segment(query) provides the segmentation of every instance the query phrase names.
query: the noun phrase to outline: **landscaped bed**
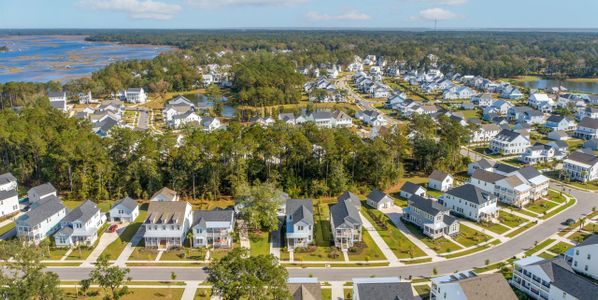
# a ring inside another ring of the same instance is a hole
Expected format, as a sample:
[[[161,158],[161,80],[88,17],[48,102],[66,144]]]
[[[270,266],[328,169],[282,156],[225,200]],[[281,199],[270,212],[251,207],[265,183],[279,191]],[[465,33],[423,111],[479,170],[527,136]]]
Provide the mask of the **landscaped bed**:
[[[158,254],[158,251],[154,249],[147,249],[144,247],[135,247],[134,250],[128,259],[128,260],[133,261],[144,261],[142,260],[150,261],[154,261]]]
[[[500,222],[509,227],[513,228],[518,226],[526,222],[527,222],[527,220],[523,218],[507,212],[503,210],[499,210],[499,218]]]
[[[534,247],[524,252],[525,256],[530,256],[546,247],[555,241],[554,239],[548,239],[538,244]]]
[[[406,226],[412,233],[414,235],[424,243],[430,248],[436,252],[440,254],[453,252],[461,249],[461,247],[457,245],[445,238],[439,238],[434,240],[424,235],[419,228],[414,225],[410,223],[404,222]]]
[[[487,235],[473,229],[462,224],[461,224],[459,228],[459,233],[454,238],[455,241],[462,245],[466,247],[470,247],[487,241],[491,239],[491,237]]]
[[[528,204],[525,208],[528,210],[532,211],[540,215],[544,215],[549,210],[557,206],[558,205],[553,202],[544,200],[537,200],[532,203]]]
[[[498,223],[486,222],[481,222],[476,225],[498,234],[502,234],[510,230],[509,228]]]
[[[376,244],[370,235],[368,231],[363,230],[362,235],[362,244],[358,245],[352,249],[349,249],[348,253],[350,261],[363,261],[382,260],[386,260],[386,258],[382,252]],[[360,245],[366,246],[361,248]]]
[[[564,242],[560,242],[558,243],[549,249],[547,250],[549,251],[556,254],[561,254],[565,252],[572,247],[574,246],[570,244]]]
[[[132,288],[129,290],[133,293],[120,298],[123,300],[137,300],[160,299],[181,299],[184,289],[180,287],[178,288],[174,287],[172,288],[149,289],[147,288]],[[87,295],[90,295],[84,298],[86,299],[95,300],[103,299],[104,294],[102,289],[95,288],[91,288]],[[81,299],[81,296],[76,295],[76,288],[63,288],[64,295],[64,299]]]
[[[188,261],[203,261],[205,258],[206,250],[204,247],[198,248],[192,248],[187,247],[179,249],[174,249],[164,252],[160,258],[160,261],[181,261],[179,260]]]

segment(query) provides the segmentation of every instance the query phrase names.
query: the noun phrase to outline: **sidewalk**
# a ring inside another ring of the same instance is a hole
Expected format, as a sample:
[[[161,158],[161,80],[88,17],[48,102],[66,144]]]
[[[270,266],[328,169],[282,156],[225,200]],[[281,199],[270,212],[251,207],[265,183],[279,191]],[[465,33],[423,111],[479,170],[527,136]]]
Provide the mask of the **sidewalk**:
[[[186,284],[185,289],[182,295],[181,300],[193,300],[195,296],[196,291],[201,281],[187,281],[185,282]]]
[[[391,266],[396,266],[400,265],[399,260],[394,253],[386,243],[381,237],[369,220],[363,216],[361,212],[359,212],[361,219],[363,223],[363,228],[369,233],[373,240],[389,262]]]
[[[105,232],[100,238],[97,245],[85,261],[81,266],[85,267],[86,266],[91,266],[95,262],[96,262],[99,257],[106,248],[119,237],[121,233],[125,230],[126,226],[119,227],[116,232]]]
[[[424,243],[412,234],[410,230],[406,227],[400,219],[402,213],[401,209],[401,213],[395,212],[384,212],[390,218],[393,223],[406,237],[408,239],[424,252],[426,253],[426,255],[432,258],[432,261],[440,261],[445,259],[438,255],[435,251],[431,249]]]
[[[136,232],[131,241],[131,242],[127,244],[125,248],[121,253],[118,258],[115,262],[115,265],[119,266],[124,267],[128,259],[133,252],[134,250],[134,246],[135,246],[140,242],[143,237],[144,232],[146,227],[142,226],[141,226],[137,232]]]
[[[344,300],[344,282],[340,281],[332,281],[331,283],[330,281],[331,287],[331,299],[334,300]]]

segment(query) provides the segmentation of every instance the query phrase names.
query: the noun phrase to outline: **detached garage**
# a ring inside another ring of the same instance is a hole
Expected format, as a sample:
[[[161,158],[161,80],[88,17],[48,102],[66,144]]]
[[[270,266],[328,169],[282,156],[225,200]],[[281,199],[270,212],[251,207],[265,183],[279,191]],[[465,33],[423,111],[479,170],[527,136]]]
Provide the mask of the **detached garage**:
[[[130,197],[126,197],[114,204],[109,213],[111,222],[132,222],[136,219],[139,214],[139,207],[137,202]]]

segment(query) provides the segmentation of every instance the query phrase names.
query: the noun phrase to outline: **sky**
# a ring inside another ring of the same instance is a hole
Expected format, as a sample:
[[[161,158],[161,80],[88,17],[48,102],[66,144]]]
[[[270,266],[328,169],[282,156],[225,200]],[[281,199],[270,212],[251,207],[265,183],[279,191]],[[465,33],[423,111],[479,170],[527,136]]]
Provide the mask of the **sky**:
[[[396,28],[434,28],[435,20],[439,29],[446,28],[480,29],[491,28],[598,28],[598,0],[389,0],[0,0],[0,29],[21,28],[184,28],[195,29],[232,28]]]

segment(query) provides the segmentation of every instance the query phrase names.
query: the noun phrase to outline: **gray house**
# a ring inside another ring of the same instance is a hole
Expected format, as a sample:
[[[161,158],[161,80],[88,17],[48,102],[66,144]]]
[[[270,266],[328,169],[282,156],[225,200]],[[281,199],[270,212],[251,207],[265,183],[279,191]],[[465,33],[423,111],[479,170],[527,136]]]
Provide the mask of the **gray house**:
[[[230,209],[228,210],[213,210],[209,211],[205,210],[198,210],[193,212],[193,221],[192,225],[193,241],[193,247],[205,247],[210,246],[216,248],[230,248],[233,244],[232,234],[234,230],[235,218],[234,210]]]
[[[45,238],[53,234],[60,229],[60,222],[65,216],[67,211],[62,202],[55,196],[48,196],[42,200],[32,204],[30,210],[24,214],[18,217],[16,221],[17,233],[18,238],[37,245]]]
[[[344,201],[340,201],[332,206],[330,208],[330,220],[335,246],[342,249],[347,249],[353,247],[354,243],[361,241],[362,223],[357,207],[352,203],[351,199],[347,199]]]
[[[349,200],[355,207],[359,209],[361,207],[361,203],[359,197],[353,193],[351,192],[345,192],[337,198],[337,202],[341,202]]]
[[[311,199],[288,199],[286,203],[286,226],[285,235],[287,242],[287,246],[290,251],[298,247],[302,248],[306,247],[313,242],[313,229],[314,225],[313,212],[313,204]]]
[[[139,214],[139,207],[137,202],[133,199],[129,197],[125,197],[113,205],[109,212],[110,216],[110,220],[113,222],[132,222],[136,219]]]
[[[387,208],[394,206],[394,200],[389,196],[383,192],[377,189],[374,189],[373,191],[368,194],[366,201],[367,204],[379,210]]]
[[[434,239],[442,237],[445,235],[451,236],[459,232],[459,224],[458,220],[450,215],[450,209],[435,200],[414,195],[409,200],[409,206],[404,211],[403,219],[421,228],[424,234]]]
[[[400,189],[400,196],[408,200],[411,196],[416,195],[424,197],[426,193],[426,189],[418,185],[411,182],[405,182],[401,188]]]

